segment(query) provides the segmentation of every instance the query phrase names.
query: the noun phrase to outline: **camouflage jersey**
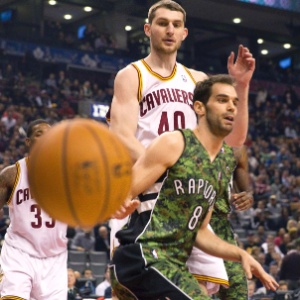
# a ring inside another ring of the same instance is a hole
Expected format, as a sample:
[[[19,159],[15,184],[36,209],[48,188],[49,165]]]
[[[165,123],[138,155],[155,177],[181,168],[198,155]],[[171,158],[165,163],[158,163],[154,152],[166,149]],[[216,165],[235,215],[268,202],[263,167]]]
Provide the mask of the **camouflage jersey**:
[[[233,157],[233,150],[225,144],[212,163],[207,152],[190,129],[180,130],[184,136],[185,142],[185,147],[182,154],[176,163],[169,169],[165,173],[156,184],[140,196],[141,204],[138,210],[132,214],[130,221],[126,228],[120,231],[116,235],[122,245],[133,243],[140,243],[144,257],[149,265],[158,258],[162,258],[184,266],[189,256],[193,246],[197,232],[206,216],[208,212],[212,207],[219,194],[228,189],[229,181],[234,168]]]

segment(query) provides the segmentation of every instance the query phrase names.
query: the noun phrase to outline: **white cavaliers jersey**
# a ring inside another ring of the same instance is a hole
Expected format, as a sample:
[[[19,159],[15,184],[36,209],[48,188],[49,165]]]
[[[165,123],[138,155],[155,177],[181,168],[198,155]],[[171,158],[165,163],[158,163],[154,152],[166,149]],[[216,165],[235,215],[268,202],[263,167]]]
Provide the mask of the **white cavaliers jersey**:
[[[20,249],[32,256],[43,258],[57,255],[67,250],[67,240],[66,235],[67,229],[67,225],[54,220],[40,208],[35,200],[33,199],[29,189],[27,165],[27,158],[23,158],[16,163],[17,171],[17,175],[12,193],[7,203],[9,209],[10,223],[5,236],[5,242],[11,246]],[[53,199],[55,202],[57,199]]]
[[[196,115],[193,109],[193,94],[196,82],[192,76],[189,70],[180,63],[176,63],[171,75],[167,77],[163,77],[151,69],[143,59],[132,64],[138,72],[139,81],[138,98],[140,104],[140,108],[137,132],[135,137],[146,147],[158,136],[164,132],[171,131],[180,128],[188,128],[192,129],[196,127],[197,121]]]

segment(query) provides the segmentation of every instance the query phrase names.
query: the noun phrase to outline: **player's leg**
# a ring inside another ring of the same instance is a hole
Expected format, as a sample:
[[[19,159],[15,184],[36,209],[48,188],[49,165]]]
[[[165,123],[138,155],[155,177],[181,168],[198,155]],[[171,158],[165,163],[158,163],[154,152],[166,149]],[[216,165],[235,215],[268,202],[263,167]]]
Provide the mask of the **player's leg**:
[[[140,247],[138,244],[127,246],[122,246],[122,250],[116,249],[113,258],[113,263],[111,267],[112,279],[112,287],[119,299],[124,299],[128,300],[135,299],[152,300],[163,299],[186,300],[184,299],[205,300],[211,299],[208,296],[204,295],[199,285],[184,265],[181,267],[172,263],[166,259],[159,258],[155,263],[150,266],[145,266],[145,260],[142,255]]]
[[[67,299],[67,251],[65,251],[58,255],[51,257],[42,259],[36,258],[35,266],[37,270],[37,273],[33,282],[33,287],[31,295],[31,299],[44,300],[58,300]]]
[[[220,288],[218,295],[221,300],[237,300],[235,299],[243,300],[247,300],[248,298],[247,286],[247,282],[245,274],[241,264],[236,262],[224,261],[229,280],[230,285],[228,289]],[[210,223],[214,231],[219,237],[228,242],[236,245],[236,242],[234,238],[234,234],[231,227],[230,223],[226,215],[219,215],[217,216],[213,214]]]
[[[31,258],[27,253],[25,253],[18,249],[11,247],[5,243],[4,244],[1,251],[1,281],[0,283],[1,299],[30,299],[30,295],[32,287],[32,279],[34,275]]]

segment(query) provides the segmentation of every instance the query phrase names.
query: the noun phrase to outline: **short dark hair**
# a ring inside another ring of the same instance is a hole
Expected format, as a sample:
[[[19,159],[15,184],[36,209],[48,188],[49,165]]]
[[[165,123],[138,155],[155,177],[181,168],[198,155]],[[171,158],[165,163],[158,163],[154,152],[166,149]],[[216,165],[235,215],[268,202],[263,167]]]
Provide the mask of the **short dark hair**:
[[[168,9],[172,11],[178,11],[182,13],[184,22],[186,22],[186,11],[182,8],[183,7],[176,2],[171,0],[162,0],[160,1],[159,1],[150,7],[148,14],[148,23],[149,21],[150,25],[155,17],[155,12],[160,8],[164,8]]]
[[[207,103],[209,98],[210,98],[212,91],[212,86],[217,83],[221,83],[231,85],[233,86],[235,81],[232,77],[226,74],[220,74],[218,75],[213,75],[206,79],[202,81],[197,82],[194,92],[193,98],[193,102],[198,101],[202,102],[205,106]]]
[[[30,138],[33,133],[33,127],[39,124],[46,124],[50,125],[51,124],[47,121],[43,119],[38,119],[36,120],[35,120],[29,123],[29,126],[28,124],[26,135],[27,133],[27,138]]]

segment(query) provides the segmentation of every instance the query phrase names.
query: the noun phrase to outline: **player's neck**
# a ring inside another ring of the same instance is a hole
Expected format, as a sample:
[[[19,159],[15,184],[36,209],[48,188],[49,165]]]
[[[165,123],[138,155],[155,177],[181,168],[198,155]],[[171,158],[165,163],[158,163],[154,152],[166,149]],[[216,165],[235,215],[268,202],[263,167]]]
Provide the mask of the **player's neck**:
[[[143,60],[150,66],[152,70],[162,75],[163,76],[167,76],[171,74],[173,70],[176,63],[176,53],[172,54],[164,54],[153,52],[152,52]]]
[[[223,146],[224,138],[219,136],[214,135],[210,130],[205,130],[207,129],[202,127],[204,127],[201,123],[201,125],[195,128],[194,132],[196,136],[202,145],[206,150],[208,153],[210,157],[211,161],[213,161],[220,151],[222,146]]]

